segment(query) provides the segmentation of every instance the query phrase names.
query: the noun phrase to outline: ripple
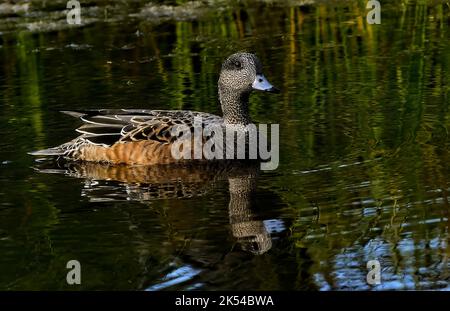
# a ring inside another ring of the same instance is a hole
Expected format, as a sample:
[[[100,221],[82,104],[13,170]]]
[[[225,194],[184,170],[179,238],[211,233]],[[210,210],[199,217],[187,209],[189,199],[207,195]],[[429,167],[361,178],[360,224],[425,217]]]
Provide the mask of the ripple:
[[[202,270],[193,268],[190,266],[183,266],[169,273],[161,279],[162,282],[151,286],[146,289],[146,291],[156,291],[160,290],[188,281],[192,279],[202,271]]]

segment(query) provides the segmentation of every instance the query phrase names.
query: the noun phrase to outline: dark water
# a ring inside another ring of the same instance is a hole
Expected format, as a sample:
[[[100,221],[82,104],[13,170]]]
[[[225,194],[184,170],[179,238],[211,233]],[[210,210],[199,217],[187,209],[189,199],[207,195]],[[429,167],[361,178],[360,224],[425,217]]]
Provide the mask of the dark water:
[[[140,3],[90,1],[84,26],[68,28],[57,4],[45,7],[35,1],[29,12],[0,14],[0,227],[0,290],[47,289],[118,289],[159,290],[170,289],[339,290],[450,289],[449,196],[450,6],[441,1],[402,1],[382,5],[381,25],[367,25],[365,1],[342,2],[324,1],[301,6],[293,2],[245,1],[238,3],[181,4],[182,10],[152,6],[142,9]],[[51,164],[37,162],[26,152],[53,146],[73,138],[78,121],[61,114],[59,110],[100,108],[190,109],[220,114],[215,85],[222,60],[239,49],[255,52],[262,60],[268,80],[283,90],[280,95],[255,94],[251,99],[250,111],[255,122],[280,124],[280,166],[276,171],[255,173],[249,168],[151,168],[139,170],[93,166],[52,167],[54,174],[38,172]],[[66,262],[76,258],[82,266],[82,285],[66,284]],[[381,263],[381,285],[371,286],[366,283],[367,261],[375,259]],[[233,187],[249,190],[240,196],[233,193]]]

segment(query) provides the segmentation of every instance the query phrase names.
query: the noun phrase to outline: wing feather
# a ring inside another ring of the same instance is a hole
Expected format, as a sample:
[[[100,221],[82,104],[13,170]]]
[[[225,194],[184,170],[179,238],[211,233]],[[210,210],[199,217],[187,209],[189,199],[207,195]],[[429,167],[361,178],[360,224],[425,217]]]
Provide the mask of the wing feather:
[[[203,124],[214,122],[222,123],[224,121],[218,116],[202,112],[186,111],[155,110],[135,109],[118,109],[112,110],[105,109],[101,110],[73,111],[63,111],[64,113],[80,119],[84,123],[75,130],[81,134],[81,137],[94,144],[108,146],[118,142],[150,140],[166,143],[172,142],[176,137],[172,136],[171,131],[174,125],[185,125],[192,129],[195,115],[203,118]]]

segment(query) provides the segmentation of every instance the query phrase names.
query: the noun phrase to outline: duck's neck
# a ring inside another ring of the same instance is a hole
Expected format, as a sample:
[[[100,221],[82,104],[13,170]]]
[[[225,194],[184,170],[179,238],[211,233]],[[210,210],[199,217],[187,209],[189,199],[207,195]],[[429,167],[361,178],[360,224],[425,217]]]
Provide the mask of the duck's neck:
[[[250,94],[249,92],[241,93],[234,92],[227,90],[223,87],[219,85],[219,98],[223,114],[224,123],[227,124],[248,125],[251,121],[248,109],[249,96]]]

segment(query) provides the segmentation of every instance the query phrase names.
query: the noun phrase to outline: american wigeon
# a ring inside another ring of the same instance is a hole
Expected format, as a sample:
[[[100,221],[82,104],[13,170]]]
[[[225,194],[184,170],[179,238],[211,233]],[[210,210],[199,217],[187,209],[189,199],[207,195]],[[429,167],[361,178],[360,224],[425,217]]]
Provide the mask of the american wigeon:
[[[76,129],[81,135],[74,139],[59,146],[29,153],[36,156],[57,156],[68,160],[102,162],[113,164],[132,164],[145,165],[171,163],[178,161],[171,155],[171,147],[177,137],[172,134],[172,128],[177,125],[186,125],[193,131],[194,117],[201,117],[203,125],[232,125],[245,126],[251,123],[248,104],[250,94],[254,89],[269,92],[279,92],[267,80],[262,73],[262,64],[254,54],[246,53],[236,53],[227,58],[222,66],[218,83],[218,91],[223,117],[203,112],[175,110],[139,110],[135,109],[75,111],[64,111],[70,115],[80,118],[83,122],[82,126]]]

